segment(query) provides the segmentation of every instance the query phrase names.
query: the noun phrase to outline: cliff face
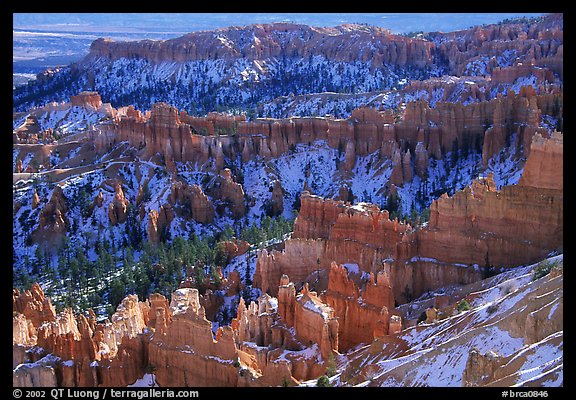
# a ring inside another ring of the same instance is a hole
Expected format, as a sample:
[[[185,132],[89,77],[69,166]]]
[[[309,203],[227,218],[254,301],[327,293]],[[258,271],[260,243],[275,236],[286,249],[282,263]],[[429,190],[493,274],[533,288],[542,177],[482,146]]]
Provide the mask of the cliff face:
[[[292,238],[286,242],[284,251],[261,252],[258,257],[254,283],[264,291],[274,294],[274,284],[282,274],[291,274],[295,282],[301,282],[312,272],[329,268],[332,261],[340,264],[356,263],[361,271],[376,274],[385,268],[384,260],[389,259],[391,263],[390,280],[395,302],[406,302],[428,290],[452,283],[468,283],[482,278],[483,269],[491,266],[506,267],[537,261],[553,250],[561,248],[563,241],[563,211],[562,170],[558,164],[562,158],[562,134],[554,134],[550,140],[535,136],[525,172],[520,184],[497,189],[491,176],[474,181],[472,185],[450,197],[444,195],[432,203],[430,221],[426,227],[416,230],[407,225],[390,220],[386,211],[381,211],[375,206],[361,204],[353,206],[331,200],[325,200],[304,192],[301,197],[301,210],[296,221]]]
[[[442,259],[449,262],[463,262],[469,264],[510,266],[531,262],[546,255],[549,251],[561,246],[563,241],[563,171],[562,167],[563,151],[563,134],[556,133],[549,139],[544,139],[538,134],[534,136],[525,169],[518,185],[503,187],[499,192],[490,177],[480,181],[476,181],[469,187],[450,198],[444,196],[432,203],[429,228],[418,232],[419,252],[430,257]],[[464,254],[458,254],[457,248],[470,249]],[[459,238],[467,237],[466,242],[458,243]],[[463,233],[455,236],[456,231]],[[450,254],[449,258],[441,255]],[[446,243],[442,247],[439,242]]]
[[[228,327],[219,328],[216,339],[212,335],[211,322],[206,319],[204,308],[200,306],[198,293],[197,289],[180,289],[173,294],[169,312],[171,323],[166,322],[167,315],[164,308],[156,308],[156,333],[149,346],[149,363],[156,367],[156,380],[162,386],[203,386],[209,384],[213,386],[236,386],[238,377],[237,369],[232,365],[238,357],[237,349],[232,336],[232,329]]]
[[[148,240],[153,243],[159,243],[161,239],[166,232],[169,228],[172,221],[174,219],[175,213],[170,203],[165,203],[157,210],[153,209],[149,211],[148,216],[148,223],[147,228]]]
[[[534,136],[523,176],[519,184],[498,189],[491,176],[479,179],[452,197],[443,196],[432,203],[429,224],[417,229],[389,218],[388,212],[366,203],[352,205],[303,193],[292,239],[287,241],[283,251],[260,251],[253,283],[264,292],[277,296],[277,302],[265,293],[257,303],[239,305],[237,318],[230,327],[221,327],[215,337],[195,289],[182,289],[174,294],[171,305],[159,294],[141,303],[135,295],[127,297],[109,322],[97,323],[94,313],[76,316],[68,309],[57,315],[37,284],[25,293],[13,291],[13,364],[26,365],[15,370],[14,381],[22,384],[55,383],[65,386],[126,385],[135,381],[152,364],[156,369],[156,380],[163,385],[210,384],[241,386],[273,384],[316,377],[324,372],[329,355],[376,339],[387,340],[404,325],[394,307],[430,290],[452,284],[473,284],[485,276],[485,267],[507,267],[534,262],[561,248],[563,241],[563,171],[559,160],[563,160],[563,134],[555,133],[549,138],[539,135]],[[554,326],[545,321],[546,312],[531,313],[522,330],[527,339],[536,342]],[[300,293],[296,288],[324,272],[327,277],[327,289],[318,295],[304,284]],[[172,205],[168,202],[156,218],[157,227],[169,225]],[[186,202],[186,187],[175,185],[167,201]],[[50,201],[57,210],[64,201],[56,188]],[[467,380],[478,383],[479,372],[470,366]],[[235,183],[225,168],[219,178]],[[239,287],[231,277],[228,291],[237,292]],[[240,244],[230,245],[230,252],[240,252]],[[481,364],[482,370],[492,371],[490,365]],[[436,321],[431,311],[428,316],[430,324]],[[203,304],[211,308],[209,299]],[[26,352],[32,348],[44,350]]]
[[[222,170],[219,175],[215,185],[212,189],[214,196],[220,199],[228,205],[231,211],[233,218],[237,219],[243,217],[246,212],[246,208],[244,200],[244,190],[241,184],[234,181],[230,169],[227,168]]]
[[[31,321],[34,327],[39,327],[44,321],[54,321],[56,314],[54,306],[51,303],[50,298],[45,296],[40,286],[36,283],[34,283],[29,290],[27,290],[21,293],[16,289],[13,290],[13,311],[24,315],[25,318]]]
[[[540,135],[535,135],[532,140],[530,152],[531,156],[527,160],[522,176],[519,182],[520,186],[558,190],[563,191],[563,133],[554,132],[549,139]]]
[[[556,272],[535,280],[531,278],[537,264],[527,266],[512,269],[496,276],[466,285],[460,286],[459,299],[465,298],[472,308],[468,311],[460,312],[454,309],[443,308],[449,317],[410,327],[395,335],[379,339],[351,354],[337,381],[344,385],[391,386],[434,386],[451,387],[464,386],[529,387],[550,385],[563,386],[563,287],[562,267],[551,269]],[[562,255],[546,260],[554,264],[562,263]]]
[[[146,354],[140,336],[146,326],[147,318],[146,304],[138,302],[137,296],[133,295],[126,298],[119,306],[111,321],[97,324],[95,314],[91,311],[86,315],[74,316],[70,308],[51,318],[48,314],[37,330],[37,334],[26,340],[25,324],[21,323],[24,319],[33,327],[32,320],[28,320],[25,314],[14,314],[14,350],[15,356],[21,347],[34,350],[14,372],[14,380],[25,386],[36,386],[48,382],[52,385],[61,387],[90,386],[125,386],[135,381],[144,371],[143,359]],[[22,296],[15,298],[14,306],[18,308],[22,301]],[[35,286],[35,293],[44,296],[42,290]]]
[[[13,348],[14,382],[24,386],[46,385],[64,387],[125,386],[133,383],[148,370],[152,369],[157,383],[162,386],[278,386],[284,383],[297,384],[299,380],[314,379],[326,371],[328,359],[338,351],[338,324],[333,310],[305,286],[297,296],[287,276],[282,278],[280,292],[286,294],[277,299],[264,295],[247,307],[241,298],[237,315],[230,326],[220,326],[214,336],[212,332],[212,323],[208,320],[197,289],[183,288],[174,291],[170,304],[161,294],[153,294],[146,302],[139,302],[136,295],[129,295],[120,304],[110,320],[97,324],[93,311],[75,316],[69,308],[55,316],[45,312],[37,329],[29,318],[34,318],[40,314],[28,312],[31,302],[51,304],[37,284],[32,291],[21,294],[14,290],[14,344]]]
[[[476,264],[482,266],[488,265],[511,266],[535,261],[562,245],[563,239],[563,194],[561,190],[523,186],[507,186],[498,191],[491,185],[488,177],[487,182],[477,181],[470,187],[450,198],[442,197],[432,203],[429,228],[417,232],[419,254],[452,263]]]
[[[294,327],[297,336],[306,346],[310,346],[314,343],[318,344],[323,358],[327,359],[332,352],[338,350],[338,323],[334,313],[334,309],[326,304],[317,296],[316,292],[311,292],[305,282],[301,292],[297,295],[293,284],[289,282],[288,275],[283,275],[280,281],[280,285],[278,291],[278,309],[281,317],[289,327]]]
[[[380,211],[378,207],[367,203],[350,206],[341,201],[325,199],[303,192],[301,198],[301,207],[299,215],[295,223],[292,238],[286,242],[284,251],[259,252],[254,280],[255,284],[271,294],[275,294],[274,282],[281,278],[281,274],[287,274],[296,282],[301,282],[311,273],[319,269],[328,269],[333,261],[337,263],[357,263],[362,271],[376,273],[381,269],[382,265],[375,265],[375,260],[393,257],[409,258],[410,251],[408,246],[410,226],[400,223],[396,220],[391,221],[387,211]]]
[[[116,42],[109,39],[99,39],[92,43],[89,54],[84,62],[97,58],[102,58],[113,61],[122,58],[133,59],[138,58],[153,63],[165,61],[180,63],[196,60],[220,59],[229,63],[240,58],[253,62],[258,61],[259,70],[266,74],[266,61],[281,58],[306,58],[320,56],[333,61],[346,61],[359,60],[369,62],[375,68],[387,64],[399,66],[411,65],[420,68],[436,63],[447,62],[450,75],[470,75],[470,63],[482,61],[488,75],[504,63],[496,58],[510,52],[517,53],[520,63],[533,64],[551,69],[558,74],[562,75],[563,27],[562,14],[552,14],[536,22],[529,23],[521,22],[481,26],[461,31],[445,33],[429,33],[426,40],[393,35],[381,28],[348,24],[332,28],[323,28],[287,23],[261,24],[190,33],[179,38],[162,41]]]
[[[379,272],[376,278],[371,273],[369,280],[359,289],[352,279],[348,279],[349,273],[347,269],[332,262],[330,266],[328,288],[321,296],[335,311],[335,315],[338,320],[338,350],[343,352],[361,343],[370,343],[376,338],[389,334],[389,317],[394,306],[394,302],[389,275],[389,271],[383,270]]]
[[[102,105],[101,96],[96,92],[88,92],[84,91],[86,92],[82,92],[75,96],[71,96],[70,102],[72,106],[77,106],[86,108],[90,108],[94,110],[98,110]]]

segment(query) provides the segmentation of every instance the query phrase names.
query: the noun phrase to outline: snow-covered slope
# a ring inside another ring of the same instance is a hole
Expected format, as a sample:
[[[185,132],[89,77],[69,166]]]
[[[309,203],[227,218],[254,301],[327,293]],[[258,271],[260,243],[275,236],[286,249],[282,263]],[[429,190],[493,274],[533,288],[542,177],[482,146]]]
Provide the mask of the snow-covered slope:
[[[433,76],[440,76],[444,71],[439,68],[416,69],[385,64],[375,69],[370,62],[356,61],[347,62],[330,60],[319,55],[308,58],[270,58],[263,60],[252,60],[245,58],[238,58],[233,61],[218,59],[197,60],[182,62],[167,61],[153,62],[143,59],[129,59],[123,58],[113,61],[99,57],[87,59],[80,67],[82,74],[72,73],[69,69],[62,71],[56,79],[43,86],[43,90],[49,95],[35,95],[33,103],[28,100],[30,96],[26,88],[21,88],[14,96],[16,109],[24,110],[34,104],[38,105],[56,99],[60,101],[83,90],[94,90],[100,93],[104,102],[110,102],[115,107],[133,105],[138,109],[148,110],[154,102],[164,101],[193,114],[204,114],[215,109],[242,110],[255,107],[258,103],[271,101],[277,97],[289,94],[299,95],[309,93],[334,92],[354,94],[402,87],[409,79],[423,79]],[[343,107],[353,107],[345,102]]]
[[[533,265],[515,268],[496,276],[459,288],[445,288],[422,296],[428,298],[455,290],[471,305],[469,310],[460,311],[453,305],[440,310],[439,319],[431,323],[424,323],[405,329],[396,335],[379,339],[371,344],[352,351],[346,355],[346,361],[339,366],[341,372],[331,379],[333,384],[347,386],[460,386],[466,385],[523,386],[563,386],[563,256],[559,255]],[[544,263],[555,265],[551,273],[538,279],[534,278],[534,271]],[[469,357],[477,356],[489,359],[484,364],[469,362]],[[403,306],[404,308],[417,307],[422,298]]]

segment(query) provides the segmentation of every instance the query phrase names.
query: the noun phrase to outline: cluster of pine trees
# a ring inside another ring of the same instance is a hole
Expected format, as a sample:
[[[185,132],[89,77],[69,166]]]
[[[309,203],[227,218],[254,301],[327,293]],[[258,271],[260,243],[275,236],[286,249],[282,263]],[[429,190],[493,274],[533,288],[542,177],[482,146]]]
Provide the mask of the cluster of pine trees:
[[[225,267],[228,258],[221,243],[233,239],[235,231],[230,225],[220,232],[200,237],[191,232],[187,238],[179,236],[170,241],[163,241],[156,245],[149,242],[142,237],[130,238],[121,242],[103,239],[104,236],[93,237],[94,245],[83,245],[78,241],[73,242],[66,236],[57,252],[45,245],[37,244],[33,255],[27,255],[20,267],[14,270],[14,286],[22,290],[29,289],[33,282],[39,282],[58,310],[68,306],[79,312],[92,308],[100,315],[111,315],[125,296],[129,294],[137,294],[140,300],[148,298],[151,293],[160,293],[169,298],[185,278],[191,278],[201,294],[208,288],[218,288],[221,282],[216,267]],[[287,220],[283,217],[273,218],[266,216],[261,221],[244,227],[240,232],[239,239],[247,241],[253,248],[264,247],[267,243],[281,239],[293,229],[293,220]],[[253,270],[241,277],[245,284],[251,285]],[[129,231],[136,235],[142,235],[140,231]]]

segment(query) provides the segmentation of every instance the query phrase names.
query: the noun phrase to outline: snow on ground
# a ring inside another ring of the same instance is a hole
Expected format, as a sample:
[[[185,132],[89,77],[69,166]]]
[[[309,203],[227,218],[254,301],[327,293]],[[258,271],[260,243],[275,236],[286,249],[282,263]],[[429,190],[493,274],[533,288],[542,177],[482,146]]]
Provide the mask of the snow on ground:
[[[277,175],[283,187],[291,196],[295,201],[295,196],[300,194],[306,182],[311,189],[313,193],[326,197],[332,197],[335,191],[333,178],[337,171],[336,165],[337,155],[337,150],[329,147],[325,141],[317,141],[308,146],[305,144],[297,144],[293,153],[282,156],[270,162],[272,169]]]
[[[488,161],[486,172],[494,172],[494,182],[499,190],[502,186],[517,184],[521,177],[526,159],[521,153],[515,151],[514,147],[506,147]],[[513,137],[511,141],[515,141]]]
[[[528,354],[523,365],[519,368],[518,378],[515,386],[523,386],[531,381],[541,377],[544,373],[550,370],[556,370],[560,375],[560,381],[550,382],[544,386],[557,386],[562,381],[563,369],[563,331],[553,333],[553,334],[539,342],[531,345],[519,352],[508,364],[512,363],[516,359]],[[546,343],[551,341],[556,338],[561,339],[560,346]]]
[[[352,190],[352,192],[355,197],[355,202],[369,202],[380,206],[384,204],[384,191],[388,184],[389,179],[392,172],[392,162],[389,160],[379,160],[379,156],[378,151],[366,156],[358,157],[352,171],[353,173],[352,177],[344,180]]]
[[[63,133],[72,133],[80,130],[84,130],[100,121],[106,117],[106,115],[101,113],[95,112],[78,106],[74,106],[67,109],[47,112],[41,115],[38,119],[42,130],[50,129],[57,130]]]
[[[538,264],[509,269],[501,274],[467,286],[479,289],[469,294],[471,309],[428,324],[423,323],[406,329],[397,335],[397,341],[404,343],[400,350],[388,347],[387,342],[382,342],[382,352],[375,351],[375,344],[350,350],[347,355],[348,360],[339,367],[341,372],[334,380],[338,385],[349,384],[342,380],[341,373],[351,374],[345,370],[354,364],[353,376],[362,373],[366,380],[355,381],[354,386],[461,386],[463,373],[470,350],[476,348],[482,355],[492,351],[501,357],[508,358],[507,364],[501,368],[511,368],[516,385],[520,386],[539,379],[549,378],[544,383],[548,386],[562,385],[563,373],[563,331],[556,332],[536,343],[529,343],[514,330],[510,329],[510,320],[525,318],[527,299],[545,289],[539,289],[550,280],[546,277],[534,281],[532,271]],[[562,298],[562,290],[545,294],[556,306],[552,306],[549,315],[553,314]],[[547,259],[553,263],[562,262],[563,254]],[[434,292],[444,293],[444,287]]]

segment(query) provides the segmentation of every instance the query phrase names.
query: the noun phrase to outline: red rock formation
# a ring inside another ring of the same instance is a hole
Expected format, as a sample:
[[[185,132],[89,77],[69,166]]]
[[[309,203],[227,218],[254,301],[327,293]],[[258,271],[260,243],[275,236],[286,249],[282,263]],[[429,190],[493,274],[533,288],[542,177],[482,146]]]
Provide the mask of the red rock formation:
[[[276,386],[288,383],[298,383],[297,380],[304,380],[313,379],[324,373],[326,369],[325,362],[318,363],[318,357],[322,357],[318,346],[314,345],[306,351],[306,356],[298,353],[304,348],[296,336],[296,331],[294,327],[289,327],[280,316],[279,309],[279,302],[265,294],[258,299],[258,303],[253,302],[247,307],[241,298],[238,308],[237,318],[233,320],[231,325],[238,340],[240,361],[248,368],[238,386]],[[322,330],[319,326],[324,326],[324,321],[316,317],[311,318],[321,325],[314,328]],[[295,297],[292,297],[292,304],[296,304]],[[325,347],[331,351],[329,345]]]
[[[392,160],[392,171],[389,180],[390,185],[398,186],[402,186],[404,182],[404,170],[402,160],[402,154],[400,150],[396,145],[391,158]]]
[[[36,190],[35,188],[32,196],[31,205],[32,209],[35,209],[38,205],[40,203],[40,199]]]
[[[238,379],[237,369],[233,364],[238,358],[238,353],[233,338],[232,329],[228,327],[220,328],[216,341],[212,335],[211,324],[205,317],[204,308],[200,306],[197,289],[179,289],[173,294],[171,303],[172,321],[166,328],[164,332],[155,334],[149,345],[149,363],[156,367],[156,380],[160,386],[205,386],[209,381],[211,386],[236,386]]]
[[[560,190],[522,186],[505,186],[498,192],[488,178],[485,184],[480,181],[450,197],[444,196],[432,203],[429,227],[417,233],[419,254],[446,262],[455,263],[484,265],[511,266],[534,262],[562,244],[562,224],[563,213],[562,200],[563,196]]]
[[[170,204],[175,205],[177,202],[190,208],[191,216],[195,221],[202,223],[211,223],[214,219],[214,207],[212,202],[204,193],[199,185],[188,185],[182,182],[175,182],[171,188],[171,192],[169,196],[169,200]]]
[[[308,285],[304,284],[302,291],[295,298],[293,321],[297,336],[300,339],[309,346],[316,342],[319,346],[323,359],[327,360],[331,353],[338,350],[338,321],[335,317],[334,310],[319,299],[316,293],[308,290]]]
[[[429,154],[424,145],[420,140],[416,145],[415,150],[414,169],[414,173],[422,179],[426,179],[427,175],[428,166],[429,158]]]
[[[144,199],[144,189],[142,185],[139,185],[137,194],[135,202],[136,204],[136,206],[140,206],[142,202]]]
[[[511,93],[486,101],[473,102],[468,104],[437,101],[433,108],[424,100],[407,102],[399,122],[394,123],[392,114],[368,108],[355,109],[349,119],[318,118],[258,119],[249,122],[235,116],[213,115],[206,117],[193,117],[164,103],[155,104],[150,113],[144,115],[130,108],[120,114],[106,132],[93,137],[99,148],[104,148],[116,141],[127,141],[133,146],[141,150],[141,156],[147,158],[159,153],[175,172],[175,162],[188,162],[204,164],[211,160],[210,167],[220,172],[226,157],[233,159],[240,155],[245,163],[257,155],[264,158],[276,157],[288,152],[295,145],[325,139],[330,147],[346,151],[344,170],[352,170],[357,156],[364,156],[380,150],[380,156],[392,158],[393,168],[390,182],[398,187],[412,178],[414,168],[418,168],[418,175],[422,177],[428,155],[438,159],[458,147],[475,151],[483,146],[483,159],[484,163],[501,149],[512,134],[518,134],[518,144],[528,153],[532,136],[536,132],[547,133],[546,128],[540,127],[540,114],[545,113],[561,119],[562,93],[554,86],[542,86],[539,95],[529,87],[523,88],[518,95]]]
[[[361,343],[369,343],[375,338],[388,334],[389,312],[394,306],[394,300],[389,276],[390,272],[385,270],[380,271],[375,279],[372,273],[369,282],[360,290],[353,281],[348,279],[348,273],[347,269],[332,262],[329,271],[329,281],[327,290],[322,294],[322,298],[334,309],[339,322],[339,329],[338,334],[340,351],[345,351]]]
[[[402,156],[402,165],[403,181],[400,183],[408,182],[412,181],[413,177],[412,168],[411,156],[410,149],[407,149],[405,153]]]
[[[508,67],[496,67],[492,72],[491,79],[494,84],[499,84],[506,83],[511,84],[521,77],[526,77],[532,75],[536,77],[538,82],[552,82],[555,80],[553,72],[546,68],[536,67],[530,63],[528,64],[521,63]]]
[[[563,133],[554,132],[551,137],[547,139],[538,134],[534,136],[531,143],[530,156],[526,162],[522,176],[518,185],[540,188],[563,190]]]
[[[377,273],[383,266],[375,264],[375,260],[381,260],[391,256],[396,257],[409,258],[410,250],[410,240],[407,234],[411,226],[388,220],[388,211],[380,211],[377,206],[366,204],[347,206],[343,203],[310,195],[305,191],[301,197],[301,210],[295,224],[292,239],[285,242],[284,251],[260,251],[257,261],[254,284],[265,292],[275,294],[275,282],[284,274],[292,274],[292,279],[296,282],[301,282],[311,273],[320,269],[328,269],[332,261],[339,263],[357,263],[363,271]]]
[[[122,189],[121,183],[117,182],[114,185],[115,194],[113,199],[108,208],[108,215],[110,220],[110,224],[113,226],[119,223],[124,223],[127,218],[128,208],[130,204],[126,198]]]
[[[562,67],[557,64],[557,57],[562,54],[563,25],[561,14],[552,14],[535,23],[518,23],[496,24],[472,28],[468,30],[445,33],[431,34],[442,43],[436,47],[438,53],[449,60],[450,74],[462,75],[470,61],[477,59],[481,56],[494,57],[494,61],[487,64],[486,73],[491,74],[496,66],[495,58],[505,51],[515,51],[519,56],[519,62],[530,64],[534,60],[535,65],[548,66],[562,78]]]
[[[20,293],[17,288],[13,290],[13,311],[24,315],[26,319],[30,320],[35,327],[39,327],[44,322],[48,321],[50,322],[55,320],[56,314],[54,306],[51,303],[50,298],[46,297],[43,291],[38,283],[34,283],[29,290]]]
[[[36,343],[36,329],[33,324],[31,320],[27,319],[25,315],[20,313],[14,313],[13,318],[13,345],[31,346]]]
[[[401,317],[399,316],[393,315],[390,317],[389,324],[388,333],[389,335],[393,335],[401,331],[402,329],[402,324]]]
[[[504,359],[492,350],[482,355],[477,349],[472,349],[469,354],[463,374],[462,379],[462,385],[466,387],[483,386],[484,383],[487,383],[497,369],[501,367],[504,363]]]
[[[37,287],[28,294],[13,293],[13,331],[14,343],[29,346],[35,343],[68,362],[56,367],[58,383],[65,385],[129,384],[142,374],[147,364],[157,367],[157,381],[165,385],[206,384],[237,385],[280,384],[284,378],[306,379],[320,371],[313,363],[282,355],[286,349],[299,350],[311,341],[318,344],[323,359],[333,350],[343,349],[401,329],[401,319],[391,314],[392,305],[448,283],[466,283],[482,278],[481,266],[510,266],[534,262],[563,244],[563,173],[560,162],[563,157],[563,135],[556,133],[549,138],[539,135],[530,140],[531,150],[520,185],[497,188],[491,177],[481,179],[451,197],[443,196],[432,204],[430,221],[427,227],[416,230],[407,225],[390,220],[387,213],[374,206],[362,204],[352,206],[303,193],[302,205],[292,239],[286,242],[284,251],[261,251],[254,281],[263,291],[278,292],[278,313],[268,295],[247,307],[241,301],[236,322],[228,329],[220,330],[215,341],[198,296],[187,292],[177,292],[169,309],[165,298],[155,297],[147,303],[139,303],[135,297],[125,301],[111,322],[95,325],[94,316],[74,318],[69,309],[56,317]],[[295,285],[281,275],[289,273],[296,282],[302,282],[310,273],[321,269],[329,269],[328,291],[319,297],[305,287],[297,296]],[[371,273],[370,282],[355,284],[339,263],[356,263],[360,271]],[[518,95],[516,114],[533,123],[536,119],[530,99]],[[33,385],[32,374],[17,373],[14,379]],[[62,199],[55,190],[50,201],[56,209]],[[170,220],[170,206],[161,213],[165,221]],[[153,337],[143,334],[145,326],[155,331]],[[238,371],[248,365],[246,376],[241,376]],[[505,109],[502,105],[500,119],[505,120]],[[337,327],[333,321],[332,316],[339,317]],[[541,321],[534,317],[530,327]],[[98,361],[98,367],[91,366],[93,359]],[[272,349],[255,347],[271,345]],[[258,346],[246,344],[247,339]]]
[[[78,106],[90,109],[97,110],[102,106],[101,96],[96,92],[92,92],[84,91],[79,93],[79,94],[75,96],[71,96],[71,102],[72,106]]]
[[[222,289],[225,290],[226,296],[233,296],[239,294],[245,287],[241,280],[240,274],[237,270],[233,270],[235,271],[230,272],[227,277],[223,280],[222,285]]]
[[[215,197],[219,198],[229,204],[230,209],[232,213],[233,218],[237,219],[244,216],[246,212],[244,201],[244,191],[242,185],[234,181],[230,169],[226,168],[220,172],[218,179],[213,189]]]
[[[269,252],[265,249],[261,250],[258,254],[256,269],[253,280],[253,284],[264,292],[273,295],[277,294],[278,287],[277,283],[283,274],[292,274],[294,282],[303,282],[310,273],[322,268],[323,254],[323,242],[319,240],[305,240],[295,239],[286,241],[284,251],[273,250]]]
[[[384,268],[381,259],[391,259],[390,279],[395,302],[405,302],[429,290],[451,283],[469,283],[482,278],[482,268],[489,266],[512,266],[536,262],[550,252],[562,246],[563,236],[562,170],[559,166],[562,159],[562,134],[554,134],[552,139],[545,139],[537,135],[527,162],[526,173],[519,185],[504,187],[498,191],[491,177],[475,181],[472,185],[450,197],[445,195],[432,203],[430,221],[426,227],[414,230],[408,225],[389,220],[387,212],[365,205],[347,206],[343,203],[322,199],[304,192],[301,197],[301,211],[296,221],[292,238],[286,242],[283,251],[259,252],[253,283],[265,292],[275,294],[274,283],[284,274],[291,274],[294,282],[303,282],[311,272],[329,268],[331,262],[358,264],[361,271],[376,273]]]
[[[145,341],[140,337],[129,338],[125,337],[122,341],[117,354],[113,359],[105,359],[98,362],[98,381],[98,385],[104,387],[123,387],[134,383],[138,378],[142,377],[146,369],[147,362],[146,358],[147,350]]]
[[[153,209],[148,212],[148,221],[147,230],[148,240],[153,243],[160,243],[160,234],[161,230],[158,224],[158,210]]]
[[[15,369],[13,375],[13,387],[57,387],[57,379],[54,366],[56,362],[52,359],[43,358],[43,359],[34,364],[22,364]]]
[[[477,101],[486,101],[492,88],[490,79],[482,76],[469,76],[459,77],[453,76],[447,77],[445,76],[440,78],[434,77],[421,81],[415,80],[411,81],[399,91],[401,93],[410,94],[419,98],[430,102],[435,101],[441,101],[464,102],[470,99]]]
[[[353,168],[356,162],[356,157],[355,146],[353,141],[348,141],[347,143],[346,141],[345,152],[345,161],[343,165],[345,171],[351,171]]]
[[[41,129],[40,125],[36,116],[32,115],[28,115],[23,125],[18,128],[14,131],[17,141],[17,143],[34,143],[36,142]]]
[[[270,201],[271,213],[274,217],[282,214],[284,210],[284,190],[281,185],[280,181],[276,180],[273,188]]]
[[[41,211],[39,215],[39,221],[38,226],[33,235],[36,241],[45,240],[52,242],[56,241],[64,235],[67,229],[68,222],[65,216],[67,210],[66,201],[62,188],[58,185],[56,185],[53,190],[52,194],[49,201]]]
[[[148,240],[153,243],[159,243],[162,237],[170,225],[175,216],[175,213],[172,207],[169,203],[166,203],[160,207],[158,211],[153,209],[149,211],[148,216],[148,223],[147,228]]]
[[[243,240],[239,240],[236,238],[232,238],[232,240],[220,242],[222,247],[222,249],[226,256],[226,263],[230,262],[234,258],[238,256],[246,253],[250,248],[250,244]]]
[[[132,383],[144,374],[146,363],[146,346],[145,335],[142,335],[147,325],[151,306],[162,307],[162,301],[152,295],[149,303],[139,303],[136,295],[128,295],[118,307],[116,313],[112,316],[111,321],[96,326],[92,340],[98,345],[98,353],[101,357],[95,357],[98,361],[98,383],[102,386],[125,386]]]
[[[303,192],[301,196],[301,207],[299,215],[303,215],[298,224],[295,223],[293,235],[294,238],[327,238],[329,234],[331,226],[335,223],[338,214],[345,212],[347,208],[342,201],[325,200],[318,196],[313,196],[308,192]]]
[[[88,213],[91,214],[96,207],[102,207],[103,203],[103,196],[101,190],[89,206],[88,209]]]
[[[80,349],[78,345],[81,339],[81,335],[78,329],[76,320],[71,309],[67,308],[56,317],[55,321],[41,325],[38,329],[38,337],[37,344],[49,352],[64,360],[68,360],[82,357],[82,353],[79,353]]]
[[[20,384],[34,386],[42,382],[61,387],[124,386],[131,384],[148,369],[153,368],[158,383],[163,386],[215,386],[278,386],[285,382],[299,383],[296,379],[313,379],[325,372],[325,363],[318,364],[314,349],[305,353],[299,353],[304,347],[294,335],[295,330],[287,327],[278,315],[276,301],[264,294],[257,304],[251,303],[247,310],[242,299],[232,327],[220,327],[214,337],[197,289],[180,289],[173,293],[171,306],[162,295],[155,294],[146,302],[138,302],[137,296],[131,295],[124,299],[109,322],[97,323],[94,312],[74,317],[70,309],[63,310],[53,322],[45,321],[38,330],[38,336],[32,323],[24,314],[16,313],[14,317],[14,380]],[[318,337],[325,341],[325,332],[319,335],[318,326],[325,324],[324,319],[308,313],[303,300],[325,307],[312,292],[306,297],[299,295],[302,304],[295,303],[296,320],[305,337]],[[42,346],[49,355],[51,376],[45,377],[44,363],[28,364],[21,350],[30,345]],[[20,296],[15,290],[14,295],[17,300]],[[332,329],[331,333],[337,334],[337,328]],[[293,350],[286,355],[285,349]]]
[[[310,292],[306,283],[300,294],[296,295],[294,285],[289,282],[289,278],[283,274],[278,291],[278,311],[280,316],[287,326],[294,327],[296,331],[296,335],[305,345],[310,346],[314,343],[318,343],[323,358],[327,359],[332,352],[338,350],[338,322],[335,317],[334,310],[322,302],[318,297],[315,292]]]
[[[112,323],[96,324],[91,320],[80,314],[75,320],[70,309],[66,309],[54,322],[42,325],[38,331],[38,345],[65,361],[57,366],[59,381],[59,386],[96,386],[100,384],[107,386],[124,386],[132,383],[144,373],[143,359],[146,353],[138,336],[146,326],[144,318],[146,314],[142,303],[138,303],[137,297],[133,295],[126,298],[119,306],[116,313],[112,317]]]

